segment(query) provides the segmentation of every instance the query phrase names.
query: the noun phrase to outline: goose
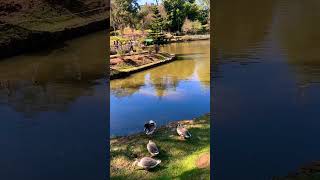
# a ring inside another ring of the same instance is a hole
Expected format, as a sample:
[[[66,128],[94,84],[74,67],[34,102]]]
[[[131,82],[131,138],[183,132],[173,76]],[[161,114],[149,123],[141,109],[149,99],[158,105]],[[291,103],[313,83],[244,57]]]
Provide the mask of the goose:
[[[152,156],[155,156],[159,154],[159,151],[156,145],[153,141],[149,140],[148,145],[147,143],[147,148],[149,152]]]
[[[191,138],[191,135],[189,131],[183,126],[179,123],[178,124],[176,130],[179,136],[184,137],[186,139]]]
[[[151,169],[157,166],[161,163],[161,160],[156,160],[150,157],[144,157],[140,159],[141,160],[136,159],[133,165],[135,166],[136,165],[143,168],[147,170]]]
[[[148,135],[149,135],[153,134],[156,128],[156,124],[155,121],[151,120],[149,122],[145,123],[144,128],[144,132]]]

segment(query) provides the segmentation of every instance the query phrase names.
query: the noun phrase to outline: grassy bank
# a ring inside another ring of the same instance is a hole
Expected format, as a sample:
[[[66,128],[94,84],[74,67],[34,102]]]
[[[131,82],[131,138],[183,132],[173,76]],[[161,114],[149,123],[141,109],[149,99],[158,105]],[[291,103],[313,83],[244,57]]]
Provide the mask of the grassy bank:
[[[142,133],[137,134],[125,137],[117,137],[111,139],[110,154],[111,158],[110,165],[110,169],[111,179],[116,180],[133,179],[131,180],[140,179],[209,179],[210,175],[210,169],[209,165],[210,159],[210,114],[191,120],[180,121],[180,123],[186,126],[192,134],[192,139],[184,140],[177,136],[175,129],[177,122],[171,123],[158,129],[152,137],[149,137]],[[152,139],[157,145],[160,151],[160,154],[154,158],[162,161],[160,165],[154,169],[148,171],[144,170],[139,170],[139,168],[132,166],[132,164],[136,158],[140,158],[144,156],[150,156],[146,148],[149,139]]]

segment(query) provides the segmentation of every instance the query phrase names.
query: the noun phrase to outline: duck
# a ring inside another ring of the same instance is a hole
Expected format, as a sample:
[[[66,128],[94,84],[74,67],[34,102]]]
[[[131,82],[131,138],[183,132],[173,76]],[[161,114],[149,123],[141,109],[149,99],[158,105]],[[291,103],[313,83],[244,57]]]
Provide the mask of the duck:
[[[178,124],[176,130],[179,136],[184,137],[186,139],[191,138],[191,133],[186,129],[188,128],[186,128],[179,123]]]
[[[151,140],[150,139],[147,145],[147,148],[149,152],[152,156],[155,156],[159,154],[159,151],[155,143]]]
[[[148,135],[149,135],[153,134],[156,128],[156,122],[152,120],[148,121],[150,122],[145,123],[144,128],[144,132]]]
[[[161,160],[157,160],[150,157],[144,157],[140,159],[141,160],[136,159],[133,165],[136,166],[136,165],[143,168],[143,169],[148,170],[154,168],[160,164],[161,162]]]

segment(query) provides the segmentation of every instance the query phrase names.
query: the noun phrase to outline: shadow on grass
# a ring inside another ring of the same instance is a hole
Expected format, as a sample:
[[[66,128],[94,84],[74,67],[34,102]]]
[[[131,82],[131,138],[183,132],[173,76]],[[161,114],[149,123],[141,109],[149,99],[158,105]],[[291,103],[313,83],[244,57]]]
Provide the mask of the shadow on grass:
[[[198,179],[209,179],[210,175],[210,169],[207,168],[205,169],[194,168],[194,169],[187,171],[181,174],[180,176],[176,177],[177,179],[186,180],[194,180],[195,177],[198,177]]]
[[[164,149],[159,148],[159,155],[155,157],[161,159],[162,161],[163,162],[168,161],[170,156],[167,152],[168,151],[162,150]]]

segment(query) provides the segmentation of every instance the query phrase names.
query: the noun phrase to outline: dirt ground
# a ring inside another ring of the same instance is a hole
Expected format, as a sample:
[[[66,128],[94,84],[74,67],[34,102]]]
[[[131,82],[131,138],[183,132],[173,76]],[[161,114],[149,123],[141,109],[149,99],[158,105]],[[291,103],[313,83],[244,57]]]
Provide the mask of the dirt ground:
[[[110,68],[115,69],[123,69],[133,67],[138,67],[144,65],[162,60],[163,60],[166,58],[166,54],[160,53],[156,54],[142,53],[141,54],[137,54],[120,56],[115,56],[110,58]]]
[[[98,13],[99,8],[103,7],[107,7],[109,0],[72,0],[68,1],[50,0],[0,0],[0,24],[5,23],[14,25],[29,29],[43,31],[56,30],[60,30],[66,27],[81,24],[88,21],[88,16],[92,19],[102,16],[101,9]]]
[[[205,168],[210,167],[210,154],[208,153],[204,153],[204,154],[200,156],[196,162],[197,167],[200,168]]]

